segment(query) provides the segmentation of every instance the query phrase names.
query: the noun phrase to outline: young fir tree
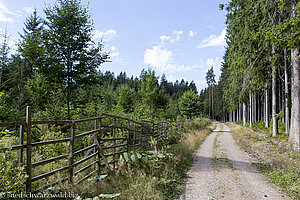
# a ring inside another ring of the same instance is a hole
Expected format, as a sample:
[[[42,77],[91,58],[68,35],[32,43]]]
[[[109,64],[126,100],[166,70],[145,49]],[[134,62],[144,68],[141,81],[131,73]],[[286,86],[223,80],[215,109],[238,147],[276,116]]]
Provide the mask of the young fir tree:
[[[34,11],[30,17],[26,19],[25,24],[24,22],[23,34],[20,34],[21,39],[18,45],[18,51],[23,59],[25,60],[27,68],[27,75],[32,78],[33,71],[37,70],[42,68],[42,66],[45,61],[45,50],[43,37],[43,26],[41,18],[37,15],[37,11],[35,9]]]
[[[42,69],[42,73],[50,80],[56,80],[63,87],[66,98],[67,115],[70,120],[70,103],[74,90],[78,88],[79,85],[84,85],[89,83],[95,75],[97,67],[109,59],[108,54],[102,52],[103,45],[101,42],[96,46],[92,40],[93,23],[88,10],[88,7],[83,5],[80,0],[58,0],[55,5],[47,7],[44,11],[46,16],[44,23],[46,27],[45,34],[45,44],[48,57],[47,58],[48,64]]]

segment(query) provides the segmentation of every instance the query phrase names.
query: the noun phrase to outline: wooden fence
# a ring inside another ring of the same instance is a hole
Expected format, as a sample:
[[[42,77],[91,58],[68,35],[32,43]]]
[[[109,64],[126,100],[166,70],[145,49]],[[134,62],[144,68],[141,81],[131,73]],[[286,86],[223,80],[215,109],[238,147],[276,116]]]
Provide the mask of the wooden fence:
[[[156,123],[148,121],[135,121],[127,118],[111,115],[101,113],[98,117],[76,120],[32,121],[31,114],[31,107],[28,106],[26,110],[26,121],[22,122],[0,123],[0,127],[15,127],[19,132],[19,144],[13,146],[0,148],[0,151],[18,151],[18,159],[19,165],[25,167],[27,176],[26,187],[26,192],[41,190],[59,183],[67,181],[72,185],[76,185],[90,177],[96,173],[99,175],[105,173],[112,175],[117,166],[120,154],[126,153],[136,150],[149,150],[154,147],[150,143],[156,140],[156,145],[162,141],[171,127],[176,127],[181,129],[184,121],[169,121]],[[40,126],[67,126],[68,137],[44,141],[32,142],[34,134],[33,128]],[[63,144],[68,148],[67,152],[63,152],[59,155],[41,160],[34,158],[40,156],[38,151],[54,148],[54,145]],[[55,163],[60,168],[45,172],[39,168],[42,166],[50,166]],[[49,177],[56,176],[51,183]],[[36,172],[43,172],[39,174]]]

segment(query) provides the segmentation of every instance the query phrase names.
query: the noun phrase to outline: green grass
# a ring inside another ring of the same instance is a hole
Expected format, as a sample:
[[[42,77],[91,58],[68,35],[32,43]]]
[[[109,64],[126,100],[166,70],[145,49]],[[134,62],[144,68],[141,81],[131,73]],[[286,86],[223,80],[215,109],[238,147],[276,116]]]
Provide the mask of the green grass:
[[[287,165],[288,169],[282,170],[284,169],[280,169],[280,166],[273,166],[262,163],[251,163],[256,166],[256,168],[266,176],[269,178],[269,182],[270,182],[278,186],[288,194],[291,198],[296,199],[300,199],[300,179],[299,174],[297,175],[298,172],[293,169],[290,165]]]

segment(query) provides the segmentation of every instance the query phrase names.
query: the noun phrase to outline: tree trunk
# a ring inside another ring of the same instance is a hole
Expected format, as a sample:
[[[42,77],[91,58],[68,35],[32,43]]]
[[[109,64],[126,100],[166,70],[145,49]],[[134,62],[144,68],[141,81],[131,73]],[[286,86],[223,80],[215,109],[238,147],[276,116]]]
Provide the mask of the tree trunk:
[[[213,84],[212,86],[212,96],[211,94],[212,102],[212,107],[211,105],[212,109],[212,119],[214,119],[214,105],[213,96],[214,98],[213,93]]]
[[[253,123],[252,119],[253,120],[252,112],[253,114],[252,107],[252,98],[250,93],[249,96],[249,103],[250,101],[249,109],[249,113],[250,111],[249,116],[250,127],[252,127],[252,121]]]
[[[233,122],[237,121],[236,120],[236,110],[234,110],[233,113]]]
[[[290,116],[288,100],[289,95],[288,82],[288,73],[287,56],[287,52],[285,47],[284,52],[284,63],[285,69],[284,67],[285,81],[285,119],[286,127],[285,132],[288,133],[289,133],[290,125]]]
[[[265,94],[266,92],[265,102],[266,106],[265,104],[265,110],[266,108],[265,113],[266,118],[265,121],[266,119],[265,124],[266,128],[269,128],[269,96],[268,92],[267,83],[266,85]]]
[[[277,79],[276,81],[277,76],[276,72],[276,68],[275,63],[273,67],[272,65],[272,115],[273,127],[273,131],[272,136],[277,136],[278,134],[278,121],[276,117],[277,111],[276,109],[277,105],[277,98],[276,94],[277,86]],[[274,56],[275,52],[275,47],[272,47],[272,53]]]
[[[246,124],[246,113],[247,115],[246,110],[246,105],[243,101],[243,126],[247,125]]]
[[[242,103],[239,103],[239,119],[240,121],[243,120],[243,107]]]
[[[257,105],[256,100],[257,100],[256,96],[257,96],[256,92],[254,92],[253,99],[253,122],[254,124],[257,120],[256,116],[257,117],[256,115],[257,111],[256,113]]]
[[[297,48],[291,50],[292,66],[292,88],[291,92],[292,100],[292,115],[291,119],[290,136],[289,141],[295,141],[297,144],[299,149],[300,147],[300,67],[298,58],[299,54],[299,49]]]
[[[209,105],[209,116],[211,119],[211,91],[210,93],[211,87],[209,86],[208,90],[209,88],[209,103],[208,101]]]

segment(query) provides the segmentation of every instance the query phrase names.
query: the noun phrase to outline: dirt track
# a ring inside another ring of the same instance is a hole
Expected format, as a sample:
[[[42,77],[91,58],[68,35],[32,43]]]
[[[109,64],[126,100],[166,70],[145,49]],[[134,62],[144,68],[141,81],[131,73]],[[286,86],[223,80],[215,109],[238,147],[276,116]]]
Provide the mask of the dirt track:
[[[257,199],[272,199],[276,200],[285,199],[290,199],[282,194],[267,183],[265,179],[256,169],[251,163],[251,158],[247,153],[239,149],[232,137],[230,133],[230,128],[219,122],[214,132],[209,135],[196,153],[194,163],[188,175],[185,192],[180,198],[182,200],[188,200],[231,199],[233,200],[238,199],[256,200]]]

